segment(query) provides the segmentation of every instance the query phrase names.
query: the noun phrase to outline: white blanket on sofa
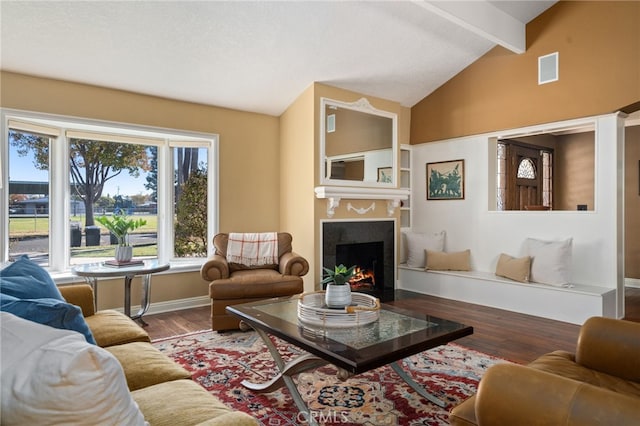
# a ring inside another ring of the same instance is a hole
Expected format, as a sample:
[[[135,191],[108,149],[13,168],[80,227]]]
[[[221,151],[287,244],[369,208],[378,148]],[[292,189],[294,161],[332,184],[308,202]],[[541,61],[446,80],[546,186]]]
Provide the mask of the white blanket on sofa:
[[[272,265],[278,263],[278,241],[277,232],[270,232],[268,233],[230,233],[228,238],[227,257],[228,262],[241,264],[247,266]]]

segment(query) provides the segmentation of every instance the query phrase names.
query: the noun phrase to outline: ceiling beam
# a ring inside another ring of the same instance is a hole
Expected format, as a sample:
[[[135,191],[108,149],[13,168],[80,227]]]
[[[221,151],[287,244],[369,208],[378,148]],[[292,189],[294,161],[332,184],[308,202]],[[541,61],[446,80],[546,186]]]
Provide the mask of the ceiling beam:
[[[524,53],[526,49],[526,24],[520,21],[497,8],[487,1],[443,1],[413,0],[416,4],[492,42],[500,45],[518,54]]]

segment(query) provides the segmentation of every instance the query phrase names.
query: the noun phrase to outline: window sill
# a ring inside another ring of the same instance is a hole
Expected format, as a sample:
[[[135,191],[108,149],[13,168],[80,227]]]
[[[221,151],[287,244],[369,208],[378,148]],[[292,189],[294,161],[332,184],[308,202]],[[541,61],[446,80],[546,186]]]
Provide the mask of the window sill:
[[[203,259],[196,262],[188,262],[180,261],[170,262],[170,269],[166,271],[158,273],[158,275],[173,274],[179,273],[194,272],[200,271],[201,266],[205,259]],[[70,269],[65,271],[55,272],[50,272],[50,275],[57,285],[63,284],[71,284],[80,282],[84,282],[84,279],[72,273]]]

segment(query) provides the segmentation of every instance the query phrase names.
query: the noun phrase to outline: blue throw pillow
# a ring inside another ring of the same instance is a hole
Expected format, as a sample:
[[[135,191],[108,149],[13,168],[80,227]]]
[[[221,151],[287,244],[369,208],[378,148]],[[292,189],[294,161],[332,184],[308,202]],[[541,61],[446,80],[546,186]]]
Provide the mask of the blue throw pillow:
[[[0,310],[11,313],[21,318],[60,329],[64,329],[76,331],[84,335],[85,339],[92,344],[96,344],[95,340],[85,320],[79,307],[59,300],[50,298],[30,299],[19,299],[13,296],[0,293]]]
[[[50,298],[64,301],[62,295],[47,271],[29,259],[27,255],[24,255],[0,271],[0,292],[21,299],[33,299]]]

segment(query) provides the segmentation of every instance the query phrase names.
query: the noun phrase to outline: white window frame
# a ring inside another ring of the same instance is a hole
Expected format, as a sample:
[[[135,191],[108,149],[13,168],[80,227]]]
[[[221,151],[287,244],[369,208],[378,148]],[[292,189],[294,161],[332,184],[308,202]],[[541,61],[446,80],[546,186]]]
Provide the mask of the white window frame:
[[[69,146],[66,135],[66,131],[85,131],[120,135],[126,137],[147,139],[149,145],[158,146],[158,258],[160,262],[167,262],[183,271],[198,269],[206,259],[202,258],[175,258],[174,253],[174,243],[173,216],[168,212],[173,212],[173,170],[172,151],[174,147],[203,147],[208,149],[208,193],[207,197],[208,211],[208,255],[213,253],[212,241],[219,228],[219,147],[219,134],[186,131],[116,122],[105,121],[26,111],[7,109],[0,109],[0,123],[2,135],[0,141],[0,264],[9,260],[9,221],[8,212],[9,200],[8,169],[9,139],[8,141],[9,121],[18,121],[56,130],[50,149],[49,181],[50,213],[49,225],[52,230],[62,229],[62,232],[51,232],[49,236],[49,261],[48,270],[52,273],[66,274],[70,272],[70,226],[68,218],[70,213],[69,172]]]

